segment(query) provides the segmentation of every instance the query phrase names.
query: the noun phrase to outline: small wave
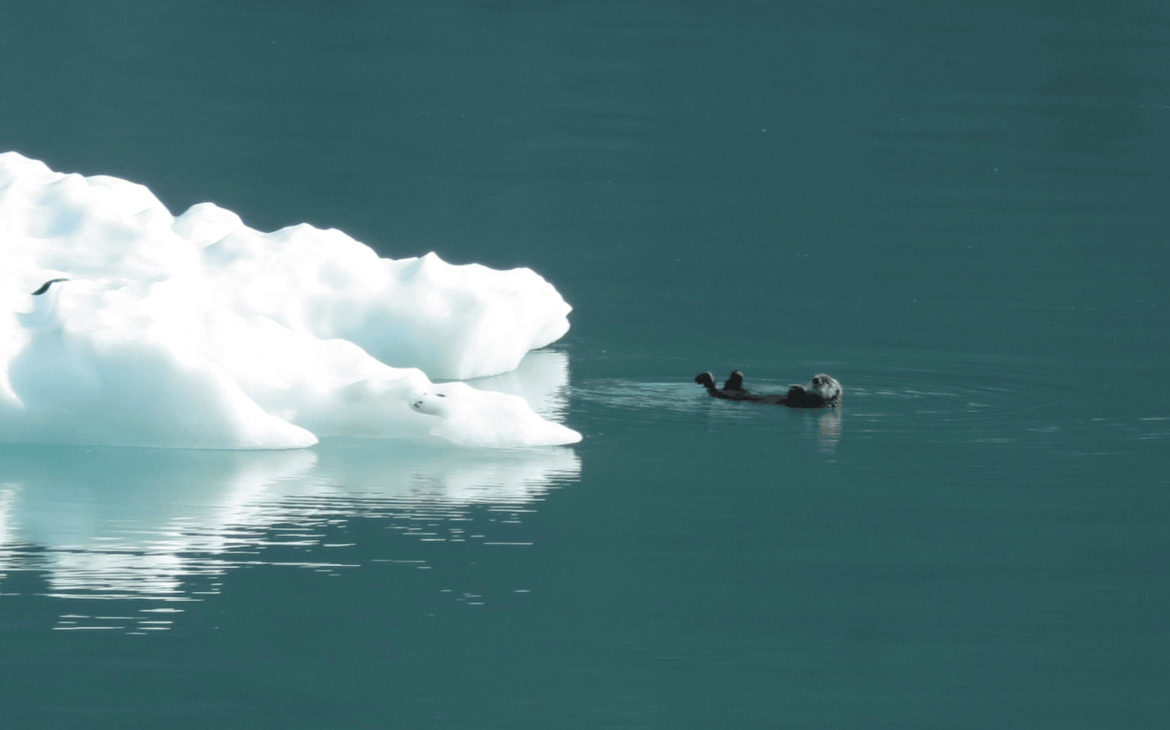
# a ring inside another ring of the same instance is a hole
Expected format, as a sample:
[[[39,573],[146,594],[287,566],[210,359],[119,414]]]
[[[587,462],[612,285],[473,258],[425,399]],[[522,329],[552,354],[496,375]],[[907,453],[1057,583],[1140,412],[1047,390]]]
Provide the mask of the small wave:
[[[1126,416],[1094,386],[1091,374],[1066,374],[1051,364],[992,363],[963,363],[953,367],[905,367],[873,369],[851,377],[846,366],[837,370],[844,388],[842,406],[834,411],[849,421],[847,432],[854,434],[913,433],[917,439],[956,438],[983,443],[1030,442],[1075,437],[1085,448],[1108,427],[1138,440],[1170,439],[1170,418],[1145,411]],[[709,424],[750,422],[754,424],[783,423],[779,413],[797,414],[801,411],[710,398],[700,387],[691,382],[643,382],[622,379],[586,380],[572,387],[571,399],[584,406],[622,412],[624,418],[644,423],[693,419]],[[793,381],[750,378],[747,386],[759,393],[784,393]],[[839,420],[833,428],[838,435],[842,429]]]
[[[656,382],[642,382],[627,380],[589,380],[572,387],[572,397],[605,407],[626,410],[642,410],[686,412],[697,412],[711,400],[700,387],[692,383]]]

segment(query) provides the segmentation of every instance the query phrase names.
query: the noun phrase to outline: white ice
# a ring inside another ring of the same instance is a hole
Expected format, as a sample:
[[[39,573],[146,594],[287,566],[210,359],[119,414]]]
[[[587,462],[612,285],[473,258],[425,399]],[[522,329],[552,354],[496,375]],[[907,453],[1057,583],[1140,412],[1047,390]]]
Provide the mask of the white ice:
[[[337,230],[322,230],[303,224],[266,234],[247,227],[235,213],[205,202],[174,218],[146,187],[111,177],[56,173],[40,162],[12,152],[0,154],[0,376],[0,441],[216,449],[281,449],[311,446],[320,436],[415,437],[432,434],[463,445],[505,447],[575,443],[581,435],[537,415],[521,397],[477,390],[459,383],[433,384],[430,379],[470,379],[513,371],[528,352],[557,340],[567,331],[569,306],[551,284],[529,269],[497,271],[479,265],[453,266],[433,255],[399,260],[380,259],[372,249]],[[441,394],[449,407],[442,413],[413,411],[408,403]],[[65,278],[39,297],[32,295],[45,281]]]

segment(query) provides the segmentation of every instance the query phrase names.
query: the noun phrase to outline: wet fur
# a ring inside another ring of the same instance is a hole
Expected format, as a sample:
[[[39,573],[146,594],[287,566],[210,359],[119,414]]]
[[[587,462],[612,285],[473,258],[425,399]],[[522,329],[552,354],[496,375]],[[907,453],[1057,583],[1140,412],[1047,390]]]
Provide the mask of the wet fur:
[[[708,371],[695,377],[695,382],[704,386],[711,397],[723,399],[780,405],[796,408],[815,408],[834,407],[840,403],[843,392],[839,382],[825,374],[817,374],[808,386],[794,385],[783,395],[778,394],[768,395],[757,394],[743,388],[743,374],[736,369],[731,375],[722,388],[717,388],[713,375]]]

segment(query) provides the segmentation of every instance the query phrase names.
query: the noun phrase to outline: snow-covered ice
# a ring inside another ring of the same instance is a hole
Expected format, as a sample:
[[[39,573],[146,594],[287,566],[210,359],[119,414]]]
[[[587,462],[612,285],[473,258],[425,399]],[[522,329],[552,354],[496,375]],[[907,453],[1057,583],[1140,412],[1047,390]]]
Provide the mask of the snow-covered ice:
[[[247,227],[235,213],[205,202],[175,218],[146,187],[111,177],[56,173],[40,162],[9,151],[0,158],[0,441],[226,449],[286,449],[313,445],[319,436],[411,437],[431,434],[465,445],[502,447],[575,443],[580,434],[540,417],[518,396],[481,391],[461,383],[432,383],[430,378],[461,380],[495,375],[516,369],[527,352],[555,341],[567,332],[569,306],[551,284],[529,269],[497,271],[479,265],[453,266],[433,255],[399,260],[380,259],[372,249],[337,230],[322,230],[303,224],[266,234]],[[441,395],[445,408],[415,411],[409,403]],[[33,297],[46,281],[68,279]]]

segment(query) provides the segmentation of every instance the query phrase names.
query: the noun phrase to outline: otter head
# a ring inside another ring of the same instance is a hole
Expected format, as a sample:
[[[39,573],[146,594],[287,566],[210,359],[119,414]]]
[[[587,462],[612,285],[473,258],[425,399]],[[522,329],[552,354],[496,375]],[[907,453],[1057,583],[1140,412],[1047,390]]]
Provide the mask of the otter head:
[[[842,389],[839,382],[827,374],[820,373],[813,377],[812,384],[812,391],[819,395],[827,401],[834,401],[842,396]]]

